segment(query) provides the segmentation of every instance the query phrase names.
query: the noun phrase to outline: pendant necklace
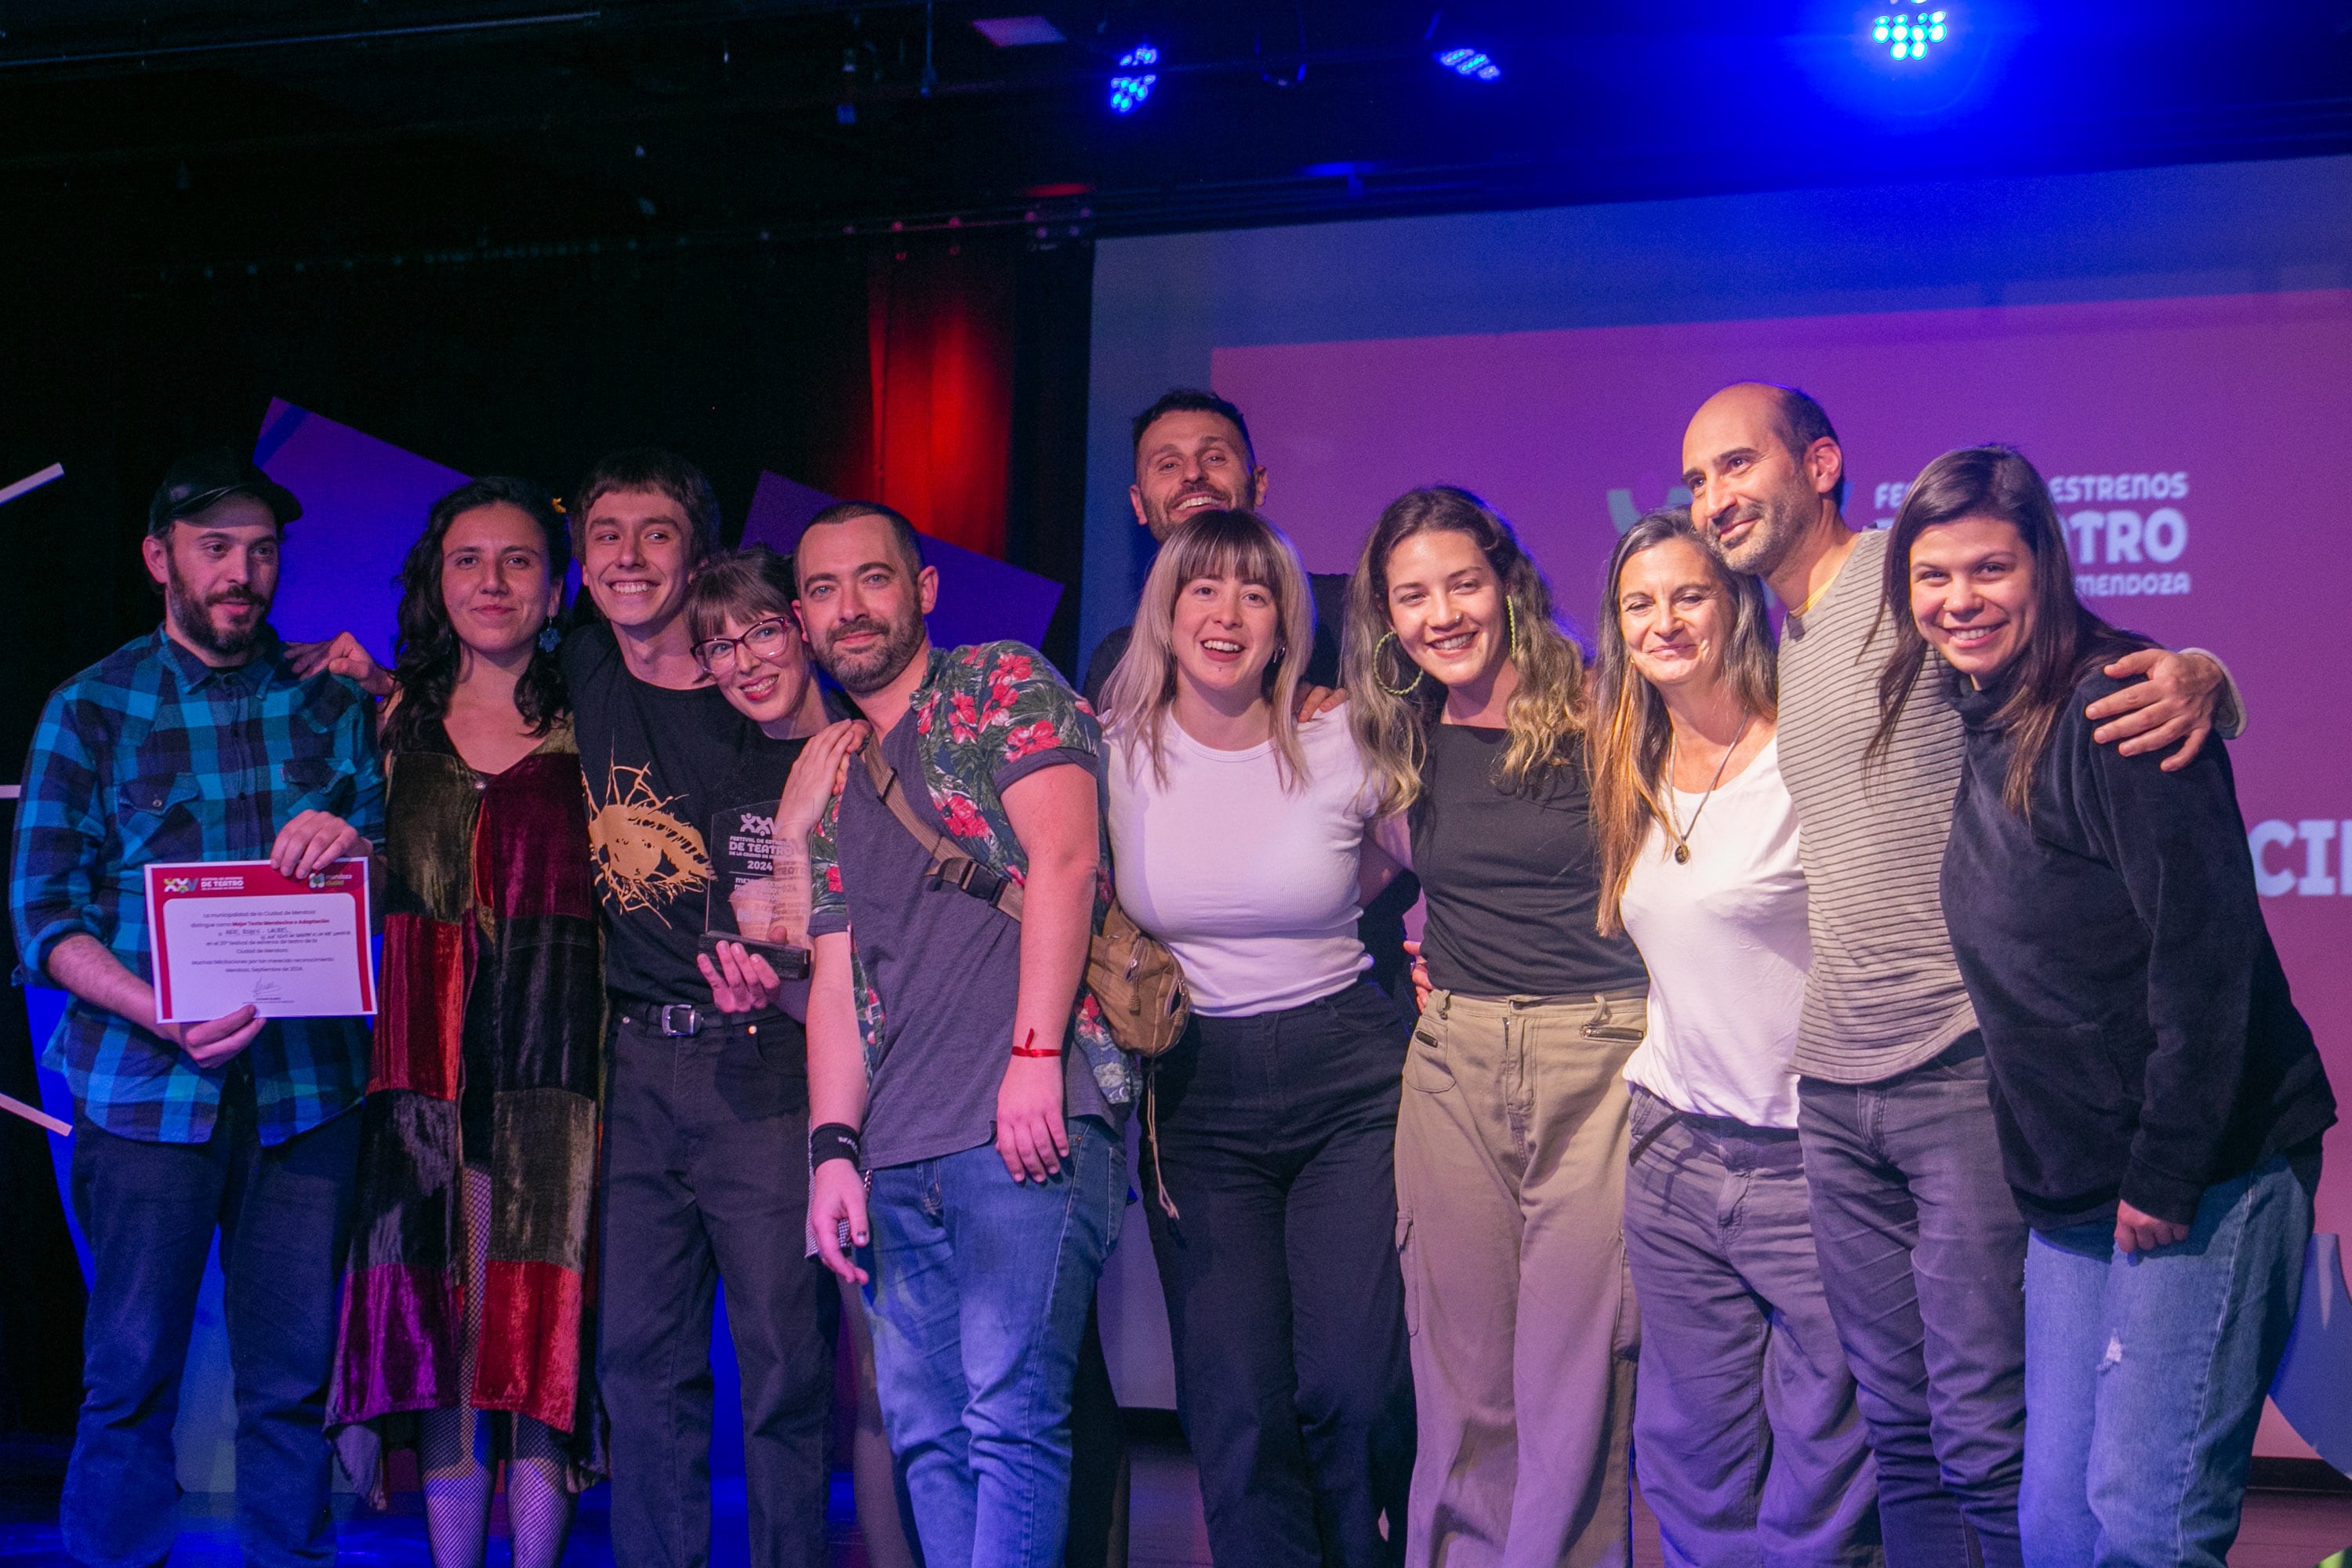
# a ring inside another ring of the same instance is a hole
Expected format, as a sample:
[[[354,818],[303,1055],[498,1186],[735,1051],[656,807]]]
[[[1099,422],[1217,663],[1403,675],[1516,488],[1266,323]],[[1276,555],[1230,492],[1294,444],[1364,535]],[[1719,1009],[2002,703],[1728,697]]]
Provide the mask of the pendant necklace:
[[[1674,764],[1678,740],[1670,747],[1666,800],[1670,820],[1667,827],[1675,840],[1673,855],[1677,864],[1687,864],[1691,858],[1689,837],[1719,784],[1729,759],[1743,740],[1753,720],[1752,713],[1743,722],[1739,731],[1723,754],[1714,776],[1694,815],[1688,828],[1684,830],[1678,820],[1678,810],[1675,804]]]

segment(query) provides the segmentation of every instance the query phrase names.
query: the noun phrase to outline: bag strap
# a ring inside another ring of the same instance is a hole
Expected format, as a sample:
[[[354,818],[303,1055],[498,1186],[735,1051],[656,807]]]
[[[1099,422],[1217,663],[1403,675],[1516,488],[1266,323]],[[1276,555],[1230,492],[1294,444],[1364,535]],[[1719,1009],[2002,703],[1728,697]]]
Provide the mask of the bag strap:
[[[931,858],[928,875],[932,881],[951,885],[993,907],[1018,922],[1022,917],[1024,893],[1021,884],[974,859],[948,837],[931,829],[907,797],[902,781],[883,756],[880,740],[870,727],[860,754],[867,775],[878,797]]]

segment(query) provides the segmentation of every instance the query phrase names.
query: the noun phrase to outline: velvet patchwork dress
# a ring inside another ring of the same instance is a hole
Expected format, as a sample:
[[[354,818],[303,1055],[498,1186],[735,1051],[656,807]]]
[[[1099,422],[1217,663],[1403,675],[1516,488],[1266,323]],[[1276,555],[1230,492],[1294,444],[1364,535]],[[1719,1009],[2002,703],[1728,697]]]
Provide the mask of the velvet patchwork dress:
[[[578,753],[568,717],[530,753],[495,776],[476,773],[436,728],[434,745],[388,759],[387,847],[379,863],[384,922],[380,1015],[363,1114],[358,1192],[327,1422],[340,1455],[362,1489],[381,1492],[381,1451],[415,1444],[415,1413],[465,1407],[531,1418],[551,1429],[583,1485],[602,1472],[602,1418],[593,1386],[593,1214],[604,1088],[604,994],[600,939]],[[493,1423],[499,1453],[510,1452],[509,1421]]]

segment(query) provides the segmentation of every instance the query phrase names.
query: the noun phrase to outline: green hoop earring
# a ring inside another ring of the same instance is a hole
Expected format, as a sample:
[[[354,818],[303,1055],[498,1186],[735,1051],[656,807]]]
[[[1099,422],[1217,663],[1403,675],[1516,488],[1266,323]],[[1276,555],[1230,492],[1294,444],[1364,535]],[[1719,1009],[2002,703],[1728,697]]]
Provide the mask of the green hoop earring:
[[[1376,644],[1371,661],[1371,670],[1376,684],[1391,697],[1402,698],[1410,695],[1419,688],[1426,673],[1415,663],[1412,681],[1400,688],[1391,686],[1386,681],[1379,668],[1381,650],[1391,643],[1399,643],[1400,657],[1402,657],[1400,639],[1392,630]]]

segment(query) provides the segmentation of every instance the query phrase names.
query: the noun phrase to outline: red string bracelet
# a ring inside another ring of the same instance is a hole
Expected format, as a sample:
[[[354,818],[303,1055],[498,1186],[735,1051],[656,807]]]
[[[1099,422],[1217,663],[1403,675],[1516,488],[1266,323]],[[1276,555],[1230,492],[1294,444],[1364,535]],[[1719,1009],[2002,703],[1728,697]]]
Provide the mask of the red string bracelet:
[[[1062,1053],[1058,1048],[1047,1049],[1037,1048],[1034,1047],[1036,1032],[1033,1026],[1027,1033],[1023,1043],[1012,1048],[1012,1055],[1017,1058],[1058,1058]]]

